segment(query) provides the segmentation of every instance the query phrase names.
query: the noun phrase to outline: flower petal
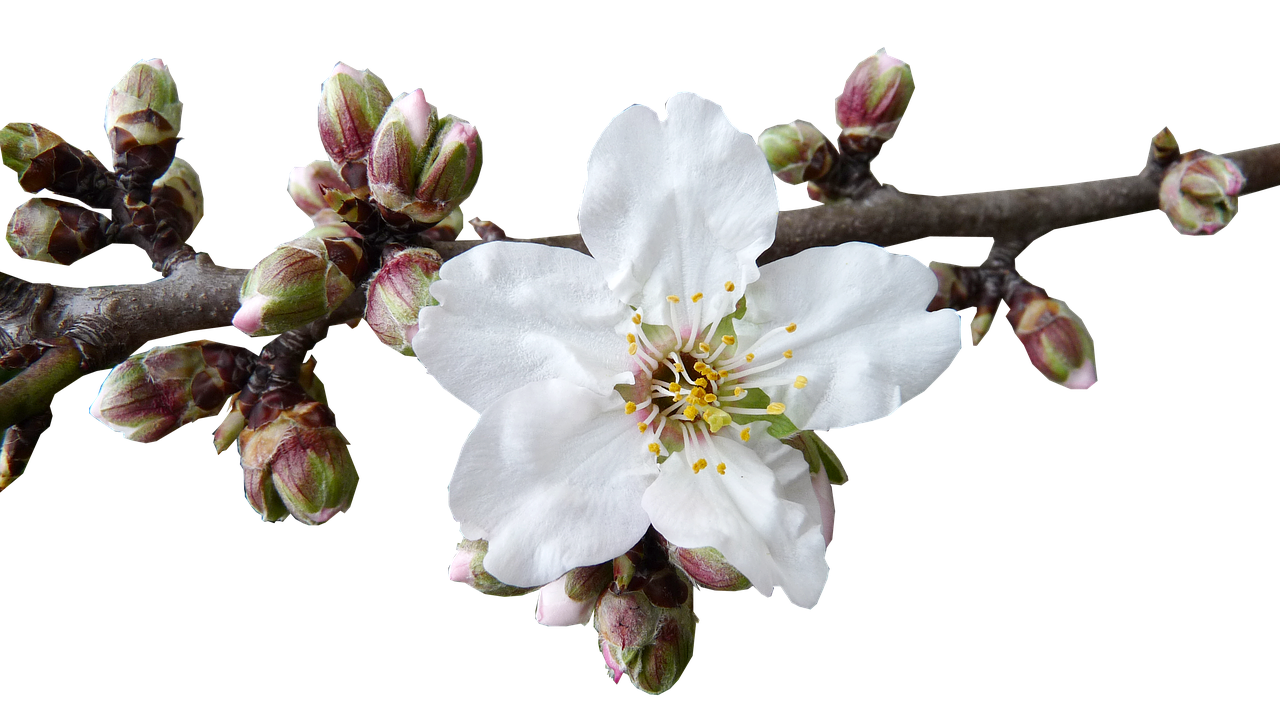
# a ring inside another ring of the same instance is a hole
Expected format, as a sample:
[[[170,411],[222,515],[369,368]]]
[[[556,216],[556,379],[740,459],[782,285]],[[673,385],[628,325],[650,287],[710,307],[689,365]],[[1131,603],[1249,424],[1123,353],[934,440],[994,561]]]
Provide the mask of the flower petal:
[[[593,597],[582,601],[573,600],[565,591],[566,576],[562,577],[542,587],[539,594],[535,611],[535,618],[538,623],[548,626],[586,625],[591,619],[597,599]]]
[[[797,390],[792,384],[766,389],[773,400],[785,403],[787,416],[800,428],[820,430],[851,425],[882,417],[924,390],[947,368],[960,348],[959,319],[954,310],[924,311],[938,289],[935,275],[916,260],[861,243],[847,243],[839,246],[814,248],[763,266],[760,280],[747,289],[747,314],[740,335],[753,336],[795,322],[795,333],[782,332],[764,340],[755,350],[757,365],[779,358],[789,349],[794,357],[767,375],[807,378],[807,385]]]
[[[775,186],[766,161],[751,136],[735,130],[718,105],[692,94],[679,94],[668,100],[665,122],[646,106],[632,106],[612,121],[592,151],[579,219],[583,240],[604,269],[609,285],[622,300],[641,309],[649,323],[687,325],[690,321],[669,318],[668,294],[682,298],[682,312],[702,311],[704,326],[731,312],[744,288],[759,276],[754,259],[772,244],[778,207]],[[703,292],[705,306],[690,309],[688,298]],[[732,282],[734,291],[726,291],[726,282]]]
[[[594,565],[624,554],[644,535],[650,522],[641,507],[641,498],[658,471],[632,416],[625,415],[619,395],[603,396],[558,379],[527,385],[499,399],[484,412],[464,445],[449,488],[451,510],[468,538],[484,537],[489,543],[483,567],[504,584],[526,587],[545,585],[575,567]]]
[[[748,444],[717,435],[711,440],[719,460],[707,457],[711,467],[695,474],[690,467],[694,459],[690,446],[666,459],[657,478],[645,494],[643,504],[655,529],[674,545],[687,548],[714,547],[765,595],[771,595],[774,586],[782,587],[794,604],[810,608],[818,601],[828,573],[818,502],[803,455],[759,429]],[[727,472],[718,475],[715,464],[723,460]]]
[[[412,343],[415,354],[446,390],[481,412],[506,393],[533,382],[558,378],[603,395],[611,395],[615,384],[632,382],[626,341],[614,328],[632,313],[608,292],[595,260],[575,251],[532,244],[493,242],[475,248],[445,263],[429,292],[441,304],[422,308],[419,318],[420,328]]]

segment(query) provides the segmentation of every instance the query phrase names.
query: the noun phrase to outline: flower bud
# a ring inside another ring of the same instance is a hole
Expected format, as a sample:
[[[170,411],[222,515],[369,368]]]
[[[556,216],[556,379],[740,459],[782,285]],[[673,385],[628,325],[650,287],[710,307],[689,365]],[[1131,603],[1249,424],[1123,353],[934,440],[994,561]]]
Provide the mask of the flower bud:
[[[280,411],[272,421],[241,431],[239,443],[247,499],[266,521],[278,521],[289,515],[308,525],[320,525],[349,507],[358,483],[358,475],[346,447],[348,443],[335,426],[333,413],[323,403],[305,401]]]
[[[1087,389],[1097,381],[1093,341],[1081,320],[1061,301],[1050,298],[1040,289],[1030,286],[1012,294],[1007,300],[1011,308],[1007,317],[1025,348],[1033,365],[1052,381],[1073,389]]]
[[[289,178],[288,191],[295,204],[318,225],[340,221],[324,197],[327,191],[336,189],[346,193],[352,193],[351,188],[342,178],[337,168],[330,161],[314,161],[306,166],[294,168]]]
[[[438,279],[441,257],[433,249],[411,248],[399,252],[382,266],[369,284],[365,319],[380,341],[405,355],[414,355],[411,343],[418,332],[418,319],[421,308],[438,304],[429,291],[431,284]]]
[[[692,657],[696,620],[693,612],[692,593],[680,607],[661,608],[652,604],[644,593],[619,593],[609,590],[601,595],[595,610],[595,627],[599,635],[600,648],[610,675],[616,683],[625,673],[637,688],[652,694],[658,694],[672,688]]]
[[[761,134],[758,143],[765,155],[771,170],[778,178],[789,184],[798,184],[802,182],[820,179],[830,171],[837,156],[837,150],[816,127],[805,121],[797,120],[789,124],[771,127]]]
[[[613,579],[613,563],[606,563],[593,566],[572,569],[563,576],[540,589],[535,615],[537,622],[547,626],[584,625],[590,620],[598,599]]]
[[[464,217],[460,207],[457,207],[443,220],[422,233],[420,237],[433,241],[453,241],[458,237],[464,226]]]
[[[51,425],[52,415],[49,410],[34,415],[12,426],[0,430],[0,492],[23,474],[30,459],[35,446],[40,436]]]
[[[1206,235],[1213,234],[1227,225],[1237,212],[1237,198],[1243,188],[1245,179],[1237,165],[1224,157],[1198,150],[1187,154],[1165,172],[1159,191],[1159,206],[1180,233],[1188,235]]]
[[[745,590],[752,586],[751,582],[725,559],[721,553],[712,547],[690,548],[671,548],[671,558],[689,577],[701,587],[715,590],[732,591]]]
[[[55,134],[38,125],[26,123],[12,123],[0,130],[0,151],[5,165],[17,173],[21,188],[30,193],[46,190],[79,200],[94,208],[110,208],[118,191],[115,180],[95,157],[68,144]]]
[[[1169,164],[1177,158],[1179,151],[1178,143],[1169,129],[1165,127],[1152,138],[1150,152],[1150,161],[1161,166]]]
[[[463,583],[486,595],[501,596],[517,596],[524,595],[536,590],[536,587],[525,588],[507,585],[496,579],[484,569],[483,562],[488,550],[487,540],[464,540],[458,544],[457,551],[450,565],[449,576],[451,581]]]
[[[280,333],[324,317],[338,307],[354,290],[353,279],[363,272],[365,265],[363,246],[355,239],[336,237],[303,237],[282,245],[261,261],[247,274],[240,292],[241,307],[232,319],[233,326],[250,335],[263,335]]]
[[[153,442],[191,421],[217,414],[229,396],[240,390],[249,377],[251,356],[245,349],[207,341],[199,341],[179,345],[155,348],[133,356],[114,368],[105,380],[90,410],[92,416],[130,440],[141,442]]]
[[[157,215],[173,224],[182,240],[188,239],[203,216],[203,197],[199,176],[191,165],[183,159],[175,158],[163,175],[153,183],[150,205]]]
[[[47,165],[52,165],[52,157],[45,155],[64,142],[61,137],[39,125],[24,123],[11,123],[0,130],[0,152],[3,156],[3,163],[18,174],[20,183],[24,190],[35,193],[47,186],[42,183],[35,183],[34,176],[41,172],[39,158],[48,157]],[[37,167],[35,171],[31,171],[34,163]]]
[[[368,153],[374,133],[392,100],[391,94],[379,77],[367,70],[360,71],[338,62],[332,74],[323,84],[318,110],[318,128],[325,150],[334,162],[340,164],[363,159]]]
[[[180,129],[182,104],[178,99],[176,85],[169,70],[160,59],[135,64],[113,89],[108,100],[105,117],[105,128],[110,143],[118,159],[127,151],[138,146],[157,145],[176,138]]]
[[[7,227],[6,238],[13,251],[21,257],[33,260],[69,265],[109,244],[106,230],[111,222],[108,218],[76,204],[44,198],[30,199],[16,209]]]
[[[882,50],[858,64],[848,79],[843,92],[836,100],[836,120],[843,129],[842,137],[856,142],[869,137],[883,141],[893,138],[915,88],[909,65],[888,55]]]

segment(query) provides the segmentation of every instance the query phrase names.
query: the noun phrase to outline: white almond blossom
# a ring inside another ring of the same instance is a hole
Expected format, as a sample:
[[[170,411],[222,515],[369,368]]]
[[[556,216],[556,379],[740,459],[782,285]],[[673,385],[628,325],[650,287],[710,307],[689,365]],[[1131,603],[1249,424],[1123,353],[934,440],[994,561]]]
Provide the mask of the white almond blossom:
[[[718,104],[684,93],[668,101],[665,121],[648,107],[632,106],[610,123],[592,153],[578,222],[591,257],[570,250],[515,242],[486,243],[444,264],[431,291],[440,305],[423,308],[413,350],[442,386],[482,414],[461,453],[450,487],[450,506],[466,538],[488,540],[485,570],[508,585],[528,587],[550,583],[570,569],[604,562],[623,554],[652,526],[677,547],[715,547],[765,595],[780,586],[797,605],[812,607],[828,576],[819,506],[802,453],[775,438],[803,429],[833,429],[879,418],[925,389],[947,367],[959,348],[958,318],[953,311],[925,312],[937,286],[933,273],[913,259],[860,243],[812,249],[758,268],[755,259],[773,243],[778,208],[773,178],[753,139],[732,127]]]

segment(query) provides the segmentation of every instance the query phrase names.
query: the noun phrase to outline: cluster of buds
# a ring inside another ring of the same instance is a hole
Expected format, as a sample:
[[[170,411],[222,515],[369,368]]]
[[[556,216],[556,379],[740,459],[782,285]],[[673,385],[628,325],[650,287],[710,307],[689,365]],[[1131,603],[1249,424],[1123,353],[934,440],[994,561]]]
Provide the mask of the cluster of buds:
[[[431,284],[438,279],[442,258],[434,250],[423,248],[392,249],[388,246],[390,258],[384,262],[369,284],[364,318],[380,341],[404,355],[413,356],[412,341],[418,331],[420,310],[424,307],[438,304],[430,294]]]
[[[842,129],[841,140],[842,147],[857,151],[869,150],[872,141],[886,141],[893,137],[914,91],[914,83],[909,65],[888,55],[882,50],[859,63],[847,80],[843,92],[835,100],[836,119]]]
[[[215,433],[215,446],[220,451],[229,446],[232,439],[237,440],[244,477],[246,499],[265,521],[274,522],[291,516],[308,525],[319,525],[349,508],[358,484],[358,475],[347,447],[348,443],[336,426],[334,414],[325,403],[322,387],[313,379],[313,361],[305,366],[298,382],[259,394],[247,389],[240,393],[231,412]]]
[[[150,181],[164,173],[173,157],[180,129],[182,107],[174,80],[169,70],[160,59],[135,64],[111,91],[106,108],[104,126],[114,154],[114,164],[124,175],[142,181]]]
[[[253,354],[242,348],[206,341],[198,341],[172,346],[160,347],[132,356],[114,368],[105,380],[90,410],[92,415],[110,428],[123,434],[127,439],[140,442],[152,442],[195,420],[217,414],[229,397],[240,391],[248,379],[253,363]]]
[[[438,121],[436,109],[427,102],[422,90],[416,90],[397,99],[387,111],[374,135],[369,153],[368,175],[370,192],[379,205],[391,214],[404,216],[413,222],[431,225],[445,220],[472,191],[478,180],[482,163],[482,145],[477,131],[471,124],[452,115]]]
[[[13,251],[22,258],[60,264],[69,265],[111,243],[112,231],[110,218],[73,203],[45,198],[37,198],[28,201],[15,210],[7,227],[6,239]]]
[[[1237,200],[1244,187],[1245,179],[1238,166],[1224,157],[1198,150],[1185,155],[1166,170],[1159,191],[1159,206],[1179,232],[1186,235],[1207,235],[1215,233],[1227,225],[1237,212]]]
[[[763,151],[771,170],[780,180],[792,185],[820,179],[830,171],[838,157],[838,150],[816,127],[805,121],[797,120],[789,124],[774,126],[765,130],[758,139],[758,144]]]
[[[1061,301],[1048,297],[1044,290],[1021,280],[1005,298],[1010,308],[1007,318],[1024,346],[1033,365],[1048,379],[1071,389],[1087,389],[1097,381],[1093,341],[1082,321]]]
[[[282,245],[256,265],[246,276],[240,291],[241,306],[233,318],[233,325],[247,334],[258,335],[281,333],[326,316],[340,305],[355,289],[354,282],[363,276],[367,265],[364,248],[358,238],[348,237],[344,226],[318,226],[316,232]]]

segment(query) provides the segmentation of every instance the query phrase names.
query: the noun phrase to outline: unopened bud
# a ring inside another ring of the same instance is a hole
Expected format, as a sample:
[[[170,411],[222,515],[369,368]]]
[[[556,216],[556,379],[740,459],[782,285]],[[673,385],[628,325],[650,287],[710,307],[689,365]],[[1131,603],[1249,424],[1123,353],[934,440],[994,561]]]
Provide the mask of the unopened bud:
[[[104,216],[76,204],[45,198],[30,199],[15,210],[7,228],[6,238],[13,251],[21,257],[33,260],[69,265],[109,244],[107,232],[110,220]]]
[[[1040,289],[1032,287],[1014,294],[1008,299],[1010,310],[1007,317],[1025,348],[1032,363],[1047,379],[1073,389],[1087,389],[1097,381],[1093,341],[1082,321],[1061,301],[1047,297]]]
[[[250,367],[248,350],[205,340],[178,345],[157,348],[132,356],[114,368],[105,380],[90,410],[91,415],[129,440],[141,442],[153,442],[191,421],[217,414],[229,396],[239,391],[248,378]]]
[[[105,126],[109,141],[118,159],[129,150],[138,146],[157,145],[176,138],[180,129],[182,105],[179,101],[176,85],[169,70],[160,59],[135,64],[112,90],[106,107]]]
[[[464,540],[458,544],[456,553],[450,565],[449,576],[451,581],[463,583],[484,594],[503,597],[524,595],[536,590],[536,587],[516,587],[501,582],[484,569],[483,562],[488,550],[487,540]]]
[[[1238,166],[1224,157],[1198,150],[1186,155],[1166,171],[1159,192],[1159,206],[1180,233],[1188,235],[1206,235],[1213,234],[1227,225],[1237,212],[1237,199],[1244,186],[1245,179]]]
[[[374,133],[392,100],[390,93],[380,78],[368,70],[360,71],[339,62],[330,77],[324,82],[318,109],[318,126],[321,139],[326,151],[334,162],[340,164],[363,159],[368,153]]]
[[[152,187],[152,196],[150,204],[157,215],[166,219],[173,223],[182,239],[187,240],[203,216],[203,205],[204,201],[199,176],[188,162],[180,158],[175,158],[162,176],[155,181]]]
[[[46,411],[34,415],[12,426],[0,430],[0,490],[4,489],[24,473],[39,437],[51,424],[52,412]]]
[[[600,595],[606,590],[613,579],[612,562],[594,566],[574,568],[560,578],[541,588],[535,613],[538,623],[549,626],[585,625],[590,619]]]
[[[335,426],[333,414],[323,403],[307,401],[282,410],[274,419],[255,428],[246,428],[240,435],[241,464],[244,472],[246,498],[266,521],[282,520],[286,513],[309,525],[320,525],[349,507],[358,483],[358,475],[346,447],[348,443]]]
[[[214,431],[213,438],[216,453],[220,454],[229,448],[237,439],[246,424],[245,417],[238,407],[233,396],[230,411],[220,424]]]
[[[1166,165],[1178,157],[1179,149],[1178,143],[1167,126],[1154,136],[1151,141],[1150,160],[1159,165]]]
[[[45,182],[37,182],[36,176],[41,175],[41,162],[37,159],[48,157],[47,165],[52,165],[52,157],[45,155],[64,142],[60,136],[38,125],[27,123],[11,123],[0,130],[0,153],[3,157],[4,164],[18,174],[20,185],[29,192],[37,192],[46,187]],[[33,163],[37,168],[32,170]]]
[[[464,217],[460,207],[453,210],[445,219],[422,233],[421,237],[434,241],[453,241],[459,236],[465,224]]]
[[[354,290],[353,279],[359,276],[365,266],[363,247],[358,240],[349,238],[303,237],[282,245],[256,265],[246,276],[240,292],[241,305],[231,322],[241,331],[251,335],[263,335],[280,333],[324,317],[338,307]]]
[[[892,138],[904,114],[914,89],[914,83],[909,65],[888,55],[882,50],[858,64],[848,79],[843,92],[836,100],[836,120],[843,129],[842,138],[851,140],[857,148],[863,139],[888,140]]]
[[[405,355],[413,356],[412,342],[418,331],[419,314],[422,308],[438,304],[429,291],[431,284],[438,279],[442,260],[438,253],[430,249],[410,248],[396,254],[380,268],[368,286],[365,319],[380,341]]]
[[[692,593],[683,605],[673,608],[661,608],[652,604],[644,593],[619,593],[609,590],[601,595],[595,610],[595,627],[599,635],[600,648],[610,675],[616,683],[625,673],[637,688],[652,694],[659,694],[671,688],[679,678],[692,656],[694,643],[696,617],[693,612]]]
[[[714,590],[732,591],[745,590],[752,586],[751,582],[725,559],[719,551],[711,547],[700,548],[671,548],[671,559],[699,586]]]
[[[816,127],[805,121],[797,120],[789,124],[771,127],[761,134],[758,143],[765,155],[771,170],[778,178],[792,185],[819,179],[829,173],[839,152]]]
[[[351,189],[341,176],[337,168],[329,161],[314,161],[306,166],[294,168],[289,178],[288,191],[295,204],[318,225],[341,221],[325,199],[325,194],[331,190],[338,190],[344,193],[352,193]]]

